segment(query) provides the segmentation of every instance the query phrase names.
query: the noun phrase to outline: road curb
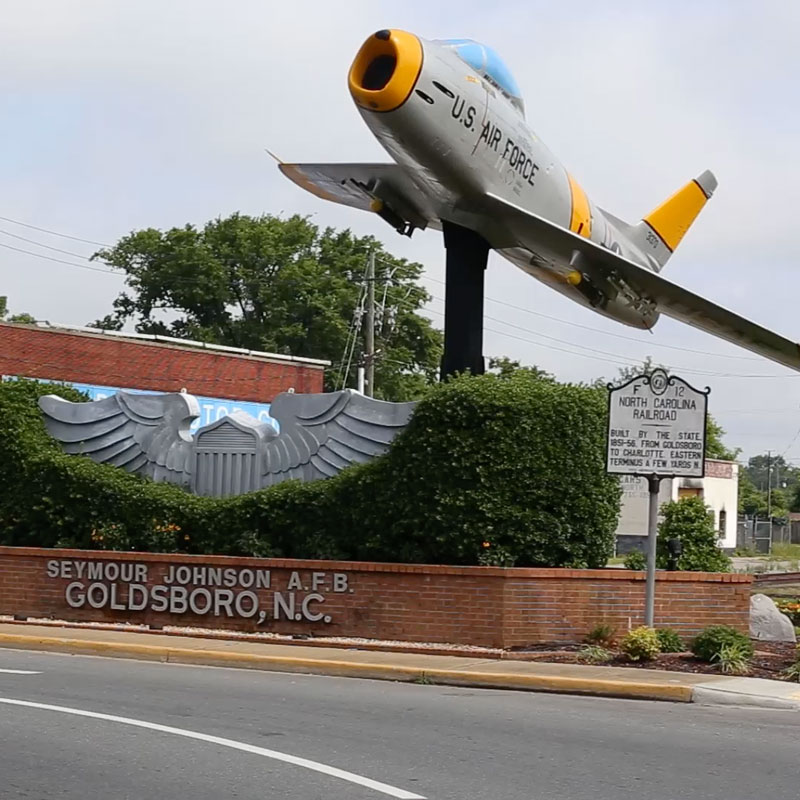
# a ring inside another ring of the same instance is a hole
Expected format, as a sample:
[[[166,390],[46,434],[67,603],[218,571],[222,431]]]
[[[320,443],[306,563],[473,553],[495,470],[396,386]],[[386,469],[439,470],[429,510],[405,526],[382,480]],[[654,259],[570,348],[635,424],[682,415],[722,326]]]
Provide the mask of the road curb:
[[[195,665],[218,666],[260,670],[412,682],[420,682],[481,688],[508,689],[692,703],[693,689],[690,685],[544,675],[533,675],[465,670],[453,670],[327,659],[303,658],[112,642],[54,637],[0,634],[0,647],[71,654],[126,658]]]

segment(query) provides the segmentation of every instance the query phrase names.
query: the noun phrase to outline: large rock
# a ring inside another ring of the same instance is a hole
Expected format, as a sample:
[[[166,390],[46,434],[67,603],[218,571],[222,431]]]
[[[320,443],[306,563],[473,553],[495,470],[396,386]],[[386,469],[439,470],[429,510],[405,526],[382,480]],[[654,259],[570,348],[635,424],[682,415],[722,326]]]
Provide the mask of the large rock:
[[[750,600],[750,636],[755,640],[796,643],[797,639],[795,630],[791,620],[787,616],[780,612],[771,598],[763,594],[753,594]]]

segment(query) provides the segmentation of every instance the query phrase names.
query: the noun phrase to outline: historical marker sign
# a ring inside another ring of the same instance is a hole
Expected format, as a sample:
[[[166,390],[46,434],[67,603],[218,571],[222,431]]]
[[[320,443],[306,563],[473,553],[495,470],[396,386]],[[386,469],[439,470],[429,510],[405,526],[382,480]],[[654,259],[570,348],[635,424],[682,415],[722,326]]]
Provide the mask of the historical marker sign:
[[[611,473],[646,476],[676,477],[704,477],[705,437],[708,392],[695,389],[682,379],[675,376],[670,376],[663,370],[657,369],[647,375],[638,376],[619,387],[609,387],[609,420],[607,462],[607,471]]]
[[[609,419],[607,457],[607,472],[647,477],[649,489],[647,567],[645,602],[645,625],[652,627],[654,623],[656,557],[658,526],[658,500],[660,480],[666,477],[703,477],[705,470],[705,441],[708,389],[699,391],[680,378],[668,375],[663,369],[657,369],[648,374],[638,376],[617,387],[609,386]]]

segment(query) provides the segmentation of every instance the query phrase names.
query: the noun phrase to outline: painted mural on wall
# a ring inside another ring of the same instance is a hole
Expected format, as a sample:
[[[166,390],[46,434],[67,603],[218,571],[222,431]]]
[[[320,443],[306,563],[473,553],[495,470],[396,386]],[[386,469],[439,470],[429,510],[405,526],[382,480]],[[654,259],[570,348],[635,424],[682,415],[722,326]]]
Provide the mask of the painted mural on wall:
[[[272,424],[277,429],[277,423],[270,415],[270,404],[213,397],[199,396],[193,395],[199,404],[200,416],[192,421],[190,429],[193,434],[201,427],[236,412],[245,412],[259,421]],[[87,394],[91,400],[104,399],[119,392],[126,392],[130,394],[153,395],[162,394],[157,391],[118,386],[101,385],[39,377],[2,375],[0,380],[17,380],[23,377],[28,380],[40,380],[70,387]]]
[[[378,401],[350,390],[320,394],[281,393],[271,403],[270,416],[279,424],[279,433],[271,422],[263,422],[243,412],[232,413],[198,429],[193,436],[191,426],[201,413],[197,398],[186,393],[140,394],[121,392],[93,402],[73,403],[51,394],[39,399],[47,429],[67,453],[85,455],[93,459],[160,482],[174,483],[200,495],[222,497],[258,490],[293,478],[308,481],[332,477],[351,464],[363,463],[386,452],[394,437],[407,425],[416,404]]]

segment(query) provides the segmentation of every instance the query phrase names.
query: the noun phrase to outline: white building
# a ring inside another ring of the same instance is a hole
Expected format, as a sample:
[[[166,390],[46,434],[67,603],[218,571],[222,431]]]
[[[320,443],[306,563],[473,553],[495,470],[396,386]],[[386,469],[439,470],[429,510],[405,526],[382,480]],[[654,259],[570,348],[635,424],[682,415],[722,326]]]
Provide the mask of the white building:
[[[737,534],[738,491],[739,465],[735,462],[712,459],[705,459],[705,478],[685,478],[663,479],[660,485],[659,504],[689,496],[700,496],[713,512],[715,526],[719,534],[720,548],[733,550],[736,546]],[[623,554],[635,549],[646,550],[648,506],[649,497],[647,479],[628,476],[620,476],[623,493],[617,530],[617,554]]]

